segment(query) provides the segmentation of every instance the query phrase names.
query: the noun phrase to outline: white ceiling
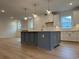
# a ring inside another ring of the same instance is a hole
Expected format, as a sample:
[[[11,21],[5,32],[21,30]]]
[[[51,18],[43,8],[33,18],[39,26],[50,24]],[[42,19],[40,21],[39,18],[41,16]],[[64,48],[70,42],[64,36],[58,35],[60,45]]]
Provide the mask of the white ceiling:
[[[6,14],[5,15],[9,17],[12,16],[19,18],[23,17],[24,15],[24,8],[27,8],[27,15],[30,15],[34,12],[36,12],[36,13],[41,15],[42,14],[46,12],[46,9],[48,9],[48,0],[0,0],[0,10],[4,9],[5,11],[6,9]],[[50,0],[50,4],[49,2],[50,6],[50,10],[53,11],[64,11],[69,10],[77,6],[79,6],[79,0]],[[33,9],[35,9],[33,5],[35,2],[37,4],[36,9],[36,11]],[[69,4],[71,1],[73,4],[71,7]],[[2,16],[2,15],[1,14],[1,16]]]

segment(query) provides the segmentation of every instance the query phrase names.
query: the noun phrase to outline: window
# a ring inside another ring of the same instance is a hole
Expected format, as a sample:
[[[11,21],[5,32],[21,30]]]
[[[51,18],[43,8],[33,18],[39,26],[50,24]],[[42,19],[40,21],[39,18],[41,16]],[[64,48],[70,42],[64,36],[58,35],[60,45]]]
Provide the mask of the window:
[[[61,28],[64,29],[71,29],[72,27],[72,17],[70,16],[62,16],[61,19]]]
[[[18,31],[21,31],[21,23],[22,22],[18,21],[17,26]]]
[[[33,19],[29,19],[28,26],[29,29],[33,29]]]

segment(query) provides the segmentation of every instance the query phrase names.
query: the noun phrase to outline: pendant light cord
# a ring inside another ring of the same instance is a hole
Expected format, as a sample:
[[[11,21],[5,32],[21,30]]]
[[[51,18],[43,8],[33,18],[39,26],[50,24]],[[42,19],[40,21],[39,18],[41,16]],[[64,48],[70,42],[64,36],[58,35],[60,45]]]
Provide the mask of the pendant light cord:
[[[49,0],[48,1],[48,11],[49,9]]]
[[[26,16],[26,12],[27,8],[24,8],[25,14],[25,18]]]
[[[36,15],[36,8],[37,4],[35,2],[34,7],[35,11],[34,12]]]

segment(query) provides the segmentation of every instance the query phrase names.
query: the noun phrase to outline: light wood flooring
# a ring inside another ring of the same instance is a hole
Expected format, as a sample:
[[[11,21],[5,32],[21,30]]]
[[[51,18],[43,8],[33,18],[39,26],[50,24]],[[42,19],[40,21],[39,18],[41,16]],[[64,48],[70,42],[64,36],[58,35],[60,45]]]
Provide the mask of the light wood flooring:
[[[60,46],[52,50],[51,53],[49,50],[48,52],[43,50],[44,49],[40,49],[32,46],[25,45],[21,45],[20,40],[19,38],[15,38],[11,39],[0,39],[0,59],[79,59],[79,43],[64,42],[61,43]]]

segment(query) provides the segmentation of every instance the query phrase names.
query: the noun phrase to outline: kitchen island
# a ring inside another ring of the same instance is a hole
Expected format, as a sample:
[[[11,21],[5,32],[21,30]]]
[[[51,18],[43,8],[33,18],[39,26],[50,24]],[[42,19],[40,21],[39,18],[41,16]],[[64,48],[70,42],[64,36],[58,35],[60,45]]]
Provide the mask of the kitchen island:
[[[21,34],[21,42],[22,44],[26,43],[27,44],[31,44],[37,47],[46,49],[47,50],[52,50],[52,49],[57,47],[57,45],[58,47],[61,41],[61,35],[60,31],[22,31]]]

